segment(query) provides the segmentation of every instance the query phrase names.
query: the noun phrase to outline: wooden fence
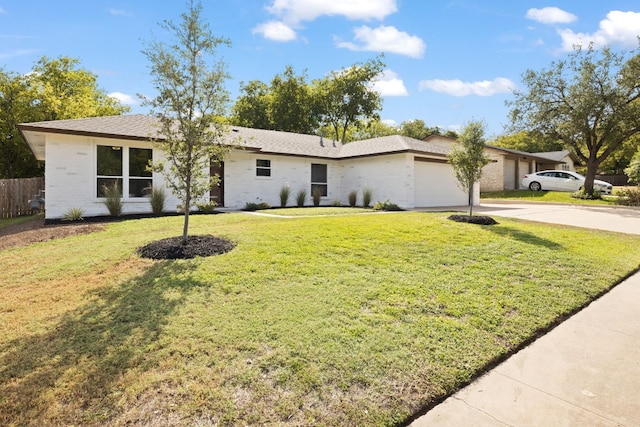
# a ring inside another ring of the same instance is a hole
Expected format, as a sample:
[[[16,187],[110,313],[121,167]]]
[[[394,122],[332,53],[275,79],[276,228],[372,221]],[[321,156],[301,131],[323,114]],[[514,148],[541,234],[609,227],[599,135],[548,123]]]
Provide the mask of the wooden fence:
[[[11,179],[0,179],[0,219],[12,218],[24,215],[30,215],[34,213],[30,201],[31,200],[38,197],[44,197],[44,177],[39,177],[35,178]],[[44,204],[40,204],[40,210],[44,209]]]

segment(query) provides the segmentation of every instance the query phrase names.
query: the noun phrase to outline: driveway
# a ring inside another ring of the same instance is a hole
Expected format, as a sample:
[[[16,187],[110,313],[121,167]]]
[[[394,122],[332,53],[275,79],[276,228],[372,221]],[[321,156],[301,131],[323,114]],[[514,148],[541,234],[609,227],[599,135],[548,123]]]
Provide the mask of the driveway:
[[[633,234],[640,234],[640,209],[628,207],[604,206],[570,205],[539,203],[495,203],[484,203],[474,208],[474,213],[491,216],[500,216],[521,219],[531,221],[559,224]]]

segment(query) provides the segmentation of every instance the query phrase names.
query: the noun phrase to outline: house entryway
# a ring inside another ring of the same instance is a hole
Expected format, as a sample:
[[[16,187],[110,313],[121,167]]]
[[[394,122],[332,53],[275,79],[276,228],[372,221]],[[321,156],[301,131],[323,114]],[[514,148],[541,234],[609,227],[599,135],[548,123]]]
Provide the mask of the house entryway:
[[[218,174],[219,180],[218,185],[213,185],[210,190],[210,201],[215,202],[218,207],[224,207],[224,161],[219,163],[212,163],[210,166],[210,176],[212,177]]]

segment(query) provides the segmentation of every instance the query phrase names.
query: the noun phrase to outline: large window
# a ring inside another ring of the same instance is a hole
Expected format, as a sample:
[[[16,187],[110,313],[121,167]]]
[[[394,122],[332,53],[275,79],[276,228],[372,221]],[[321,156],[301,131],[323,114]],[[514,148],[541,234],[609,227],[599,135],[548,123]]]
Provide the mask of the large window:
[[[257,159],[256,162],[256,176],[266,177],[270,177],[271,175],[271,162],[270,160],[262,159]]]
[[[118,146],[107,146],[97,145],[97,197],[104,197],[105,193],[105,187],[117,186],[121,195],[125,194],[132,198],[144,197],[150,195],[152,184],[152,172],[147,170],[148,165],[152,159],[152,149],[130,148]]]
[[[315,191],[319,191],[322,196],[328,196],[327,173],[327,164],[311,164],[311,194],[313,195]]]

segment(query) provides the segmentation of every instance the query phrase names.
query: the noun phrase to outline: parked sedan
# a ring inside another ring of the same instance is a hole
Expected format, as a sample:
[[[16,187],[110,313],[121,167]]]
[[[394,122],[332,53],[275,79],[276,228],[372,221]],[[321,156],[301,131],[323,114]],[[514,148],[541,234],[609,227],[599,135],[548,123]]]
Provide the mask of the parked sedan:
[[[583,187],[586,178],[580,174],[570,171],[552,170],[548,170],[524,175],[522,182],[522,186],[534,191],[546,190],[551,191],[562,191],[573,192],[577,191]],[[612,194],[612,185],[607,182],[599,180],[594,180],[594,190],[600,191],[603,194]]]

